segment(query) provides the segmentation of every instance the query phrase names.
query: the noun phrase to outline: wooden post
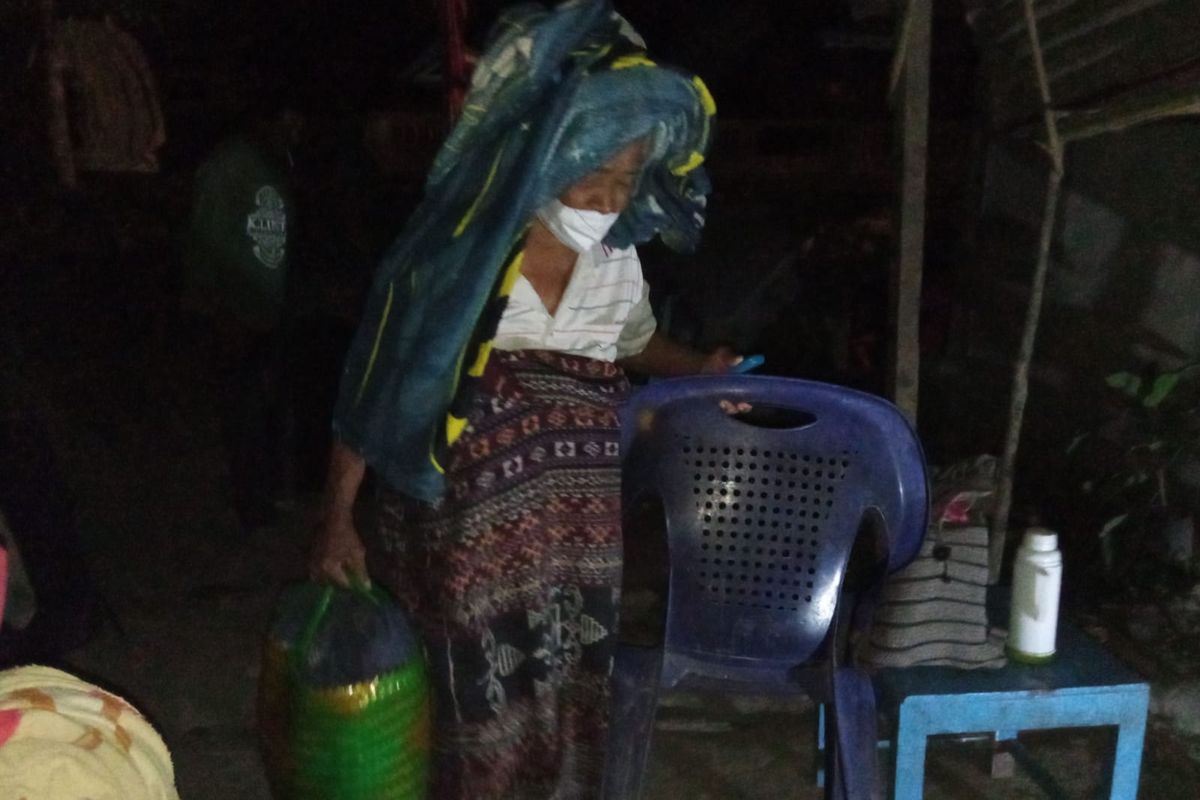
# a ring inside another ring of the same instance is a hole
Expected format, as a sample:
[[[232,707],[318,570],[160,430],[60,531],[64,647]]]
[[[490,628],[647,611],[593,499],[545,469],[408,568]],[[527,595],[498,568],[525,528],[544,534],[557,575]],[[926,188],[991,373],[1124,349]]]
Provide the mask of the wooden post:
[[[463,38],[463,28],[467,14],[467,0],[438,0],[444,50],[443,68],[445,75],[444,81],[449,122],[452,127],[462,110],[470,77],[470,68],[467,61],[465,44]]]
[[[1011,504],[1015,463],[1028,393],[1028,379],[1044,295],[1044,290],[1062,180],[1062,169],[1051,168],[1048,173],[1038,254],[1019,352],[1015,364],[1007,430],[999,474],[999,483],[989,542],[989,583],[995,584],[999,579],[1003,563]]]
[[[66,62],[61,42],[56,34],[57,27],[54,0],[40,0],[39,12],[42,38],[42,51],[45,64],[45,92],[47,132],[52,163],[60,188],[72,189],[77,187],[78,181],[69,126],[65,82]]]
[[[919,325],[924,243],[930,62],[932,26],[932,0],[909,0],[899,36],[894,74],[895,115],[901,166],[900,183],[898,256],[891,279],[891,303],[895,337],[888,361],[888,386],[891,397],[914,425],[917,417],[920,357],[919,348]]]
[[[1047,181],[1037,258],[1021,342],[1015,365],[1007,431],[998,480],[998,489],[989,542],[989,584],[998,582],[1002,569],[1012,497],[1014,470],[1028,391],[1028,378],[1044,295],[1044,289],[1064,169],[1064,146],[1058,131],[1057,118],[1053,110],[1050,88],[1031,0],[1023,0],[1024,14],[1043,108],[1047,151],[1051,160]]]

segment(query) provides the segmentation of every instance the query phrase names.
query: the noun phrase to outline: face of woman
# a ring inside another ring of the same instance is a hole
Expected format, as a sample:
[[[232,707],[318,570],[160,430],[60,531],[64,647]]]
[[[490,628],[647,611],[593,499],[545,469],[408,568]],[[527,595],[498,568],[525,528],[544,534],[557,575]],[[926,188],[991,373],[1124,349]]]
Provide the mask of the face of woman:
[[[603,213],[621,213],[626,209],[633,195],[646,155],[646,146],[642,139],[629,144],[601,167],[568,188],[558,199],[565,205],[576,209],[597,211]]]

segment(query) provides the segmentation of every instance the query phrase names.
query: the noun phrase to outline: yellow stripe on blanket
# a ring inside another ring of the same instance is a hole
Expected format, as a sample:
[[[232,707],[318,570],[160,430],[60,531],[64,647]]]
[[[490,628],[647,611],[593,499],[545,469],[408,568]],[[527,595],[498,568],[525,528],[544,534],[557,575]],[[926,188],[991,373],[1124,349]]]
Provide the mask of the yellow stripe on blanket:
[[[700,97],[702,106],[707,116],[715,116],[717,109],[716,102],[704,81],[698,76],[693,76],[692,81],[692,85],[697,91]]]
[[[611,63],[611,70],[619,70],[639,66],[654,67],[658,66],[655,62],[644,55],[640,54],[632,54],[617,58]]]
[[[500,297],[509,297],[521,272],[524,258],[524,248],[519,246],[516,252],[510,259],[504,271],[501,281],[493,298]],[[466,373],[470,377],[478,378],[482,377],[493,349],[494,339],[490,339],[481,343],[475,358]],[[467,419],[447,412],[445,427],[446,446],[453,445],[461,436],[467,427]],[[439,473],[445,474],[444,466],[439,462],[435,451],[431,449],[429,456],[430,462]],[[465,346],[455,365],[455,375],[462,376],[462,363],[466,355]],[[456,382],[453,393],[457,393],[460,382]],[[524,232],[518,242],[523,241]]]
[[[523,264],[524,251],[522,250],[510,261],[500,285],[496,297],[506,297],[510,296]],[[481,344],[475,361],[467,371],[467,375],[476,378],[482,377],[493,348],[494,340],[490,339]],[[464,431],[467,423],[466,419],[448,413],[446,428],[448,445],[454,444]]]
[[[505,150],[503,145],[496,154],[483,186],[457,226],[453,234],[454,238],[461,236],[465,231],[474,217],[492,185]]]

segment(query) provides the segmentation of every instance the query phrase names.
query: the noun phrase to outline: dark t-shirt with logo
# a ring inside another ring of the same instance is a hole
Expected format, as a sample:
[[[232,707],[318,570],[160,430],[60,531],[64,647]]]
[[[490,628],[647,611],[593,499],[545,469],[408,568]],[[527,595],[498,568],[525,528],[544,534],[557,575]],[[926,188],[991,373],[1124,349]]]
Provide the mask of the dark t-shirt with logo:
[[[185,305],[204,313],[231,316],[251,328],[268,329],[277,326],[282,312],[290,243],[294,240],[294,207],[285,171],[255,144],[240,138],[225,143],[197,169],[192,215],[185,246]]]

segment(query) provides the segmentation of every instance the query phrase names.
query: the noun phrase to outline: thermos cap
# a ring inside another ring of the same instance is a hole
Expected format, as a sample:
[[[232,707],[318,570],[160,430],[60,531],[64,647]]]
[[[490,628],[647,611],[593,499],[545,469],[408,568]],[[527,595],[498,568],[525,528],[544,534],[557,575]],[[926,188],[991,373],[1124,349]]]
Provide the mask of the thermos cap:
[[[1031,528],[1026,533],[1023,545],[1030,550],[1036,552],[1052,552],[1056,550],[1058,546],[1058,537],[1056,533],[1043,528]]]

